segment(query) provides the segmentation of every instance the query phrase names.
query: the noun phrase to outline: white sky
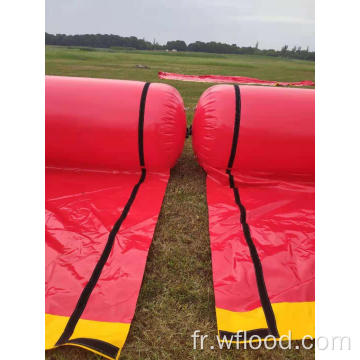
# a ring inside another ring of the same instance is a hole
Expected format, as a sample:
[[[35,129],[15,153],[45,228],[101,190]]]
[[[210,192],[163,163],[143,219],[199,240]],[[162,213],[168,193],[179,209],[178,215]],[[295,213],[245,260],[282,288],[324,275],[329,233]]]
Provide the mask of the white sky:
[[[170,40],[183,40],[187,43],[197,41],[217,41],[244,46],[254,45],[259,40],[259,48],[271,48],[280,49],[283,45],[309,47],[313,51],[315,39],[314,30],[314,0],[172,0],[46,0],[46,31],[50,33],[80,34],[89,33],[114,34],[122,36],[135,36],[151,41],[155,38],[161,45]]]

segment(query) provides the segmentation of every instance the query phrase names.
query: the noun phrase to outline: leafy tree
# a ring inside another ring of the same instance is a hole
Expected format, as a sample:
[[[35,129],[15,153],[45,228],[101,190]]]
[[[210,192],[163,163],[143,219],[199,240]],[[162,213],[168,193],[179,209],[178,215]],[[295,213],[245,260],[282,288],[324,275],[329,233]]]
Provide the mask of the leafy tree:
[[[187,46],[185,42],[181,40],[178,40],[174,41],[168,41],[165,47],[169,50],[173,50],[174,49],[178,51],[185,51],[187,50]]]

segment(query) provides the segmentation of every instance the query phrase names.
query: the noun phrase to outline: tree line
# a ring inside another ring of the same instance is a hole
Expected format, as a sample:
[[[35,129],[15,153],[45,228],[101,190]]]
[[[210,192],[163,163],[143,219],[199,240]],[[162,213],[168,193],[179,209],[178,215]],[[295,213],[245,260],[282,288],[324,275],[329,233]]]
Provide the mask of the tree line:
[[[206,42],[197,41],[187,45],[183,40],[169,41],[164,45],[158,44],[155,40],[151,42],[144,39],[140,39],[134,36],[124,37],[116,35],[100,34],[87,34],[77,35],[53,34],[45,33],[45,45],[75,46],[79,46],[101,48],[114,48],[144,50],[168,50],[202,52],[224,54],[252,54],[299,59],[315,61],[315,52],[295,46],[289,49],[288,45],[284,45],[281,50],[267,49],[258,49],[258,43],[253,47],[240,47],[235,44],[228,44],[214,41]]]

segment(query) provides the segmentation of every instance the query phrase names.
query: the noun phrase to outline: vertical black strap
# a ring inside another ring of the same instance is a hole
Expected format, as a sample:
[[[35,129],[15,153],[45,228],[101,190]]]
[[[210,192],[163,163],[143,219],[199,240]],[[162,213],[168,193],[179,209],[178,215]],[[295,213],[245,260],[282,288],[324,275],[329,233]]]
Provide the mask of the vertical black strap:
[[[116,235],[125,219],[126,218],[138,192],[140,185],[144,182],[146,175],[146,171],[144,161],[143,136],[144,118],[145,111],[146,97],[150,83],[146,83],[143,89],[140,102],[138,132],[139,159],[141,168],[141,175],[139,180],[133,188],[130,196],[121,214],[109,234],[107,242],[98,262],[97,263],[89,280],[81,294],[74,310],[68,321],[66,326],[56,345],[60,345],[69,341],[82,314],[86,307],[88,301],[92,292],[95,287],[98,280],[112,250]]]
[[[228,170],[230,171],[233,165],[234,160],[235,158],[237,145],[238,141],[240,125],[241,105],[240,89],[238,85],[234,85],[235,93],[235,115],[234,128],[232,144],[231,151],[228,163]]]
[[[138,135],[138,142],[139,156],[140,166],[143,167],[145,166],[144,162],[144,158],[143,137],[144,119],[146,98],[150,84],[151,83],[146,83],[144,86],[141,96],[140,106],[139,110],[139,114]]]
[[[231,173],[231,169],[235,158],[239,136],[241,112],[241,104],[240,89],[238,85],[234,85],[235,91],[235,99],[236,103],[235,110],[235,116],[234,131],[231,152],[228,164],[228,168],[226,171],[229,177],[229,184],[233,191],[235,201],[240,211],[240,222],[242,226],[244,236],[248,246],[252,260],[255,272],[259,296],[265,316],[268,327],[270,333],[276,337],[279,337],[275,316],[272,307],[267,291],[261,262],[255,245],[252,239],[249,226],[246,220],[246,210],[241,201],[238,189],[235,184],[233,176]]]

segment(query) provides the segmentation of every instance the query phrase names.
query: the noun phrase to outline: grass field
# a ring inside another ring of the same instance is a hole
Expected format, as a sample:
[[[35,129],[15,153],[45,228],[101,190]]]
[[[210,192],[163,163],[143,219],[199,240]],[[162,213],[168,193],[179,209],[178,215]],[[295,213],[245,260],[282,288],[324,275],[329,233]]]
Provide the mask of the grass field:
[[[166,359],[232,359],[247,360],[270,359],[276,360],[297,359],[314,359],[314,350],[295,349],[291,350],[247,350],[234,348],[229,350],[212,350],[205,346],[204,350],[193,350],[193,340],[190,336],[197,328],[203,334],[209,334],[209,344],[215,344],[216,326],[208,228],[208,217],[206,199],[205,174],[194,158],[190,139],[186,140],[183,153],[177,164],[171,171],[171,175],[150,250],[142,286],[130,332],[122,352],[121,359],[155,360]],[[97,50],[47,46],[46,51],[46,74],[89,77],[165,82],[177,88],[184,99],[188,125],[192,122],[193,110],[202,92],[213,84],[158,80],[157,71],[165,71],[189,74],[216,74],[249,76],[268,80],[289,81],[314,80],[314,62],[257,56],[186,53],[172,53],[143,51]],[[80,349],[69,347],[64,347],[46,352],[46,360],[102,359],[101,357]],[[147,65],[149,69],[136,69],[135,64]]]

